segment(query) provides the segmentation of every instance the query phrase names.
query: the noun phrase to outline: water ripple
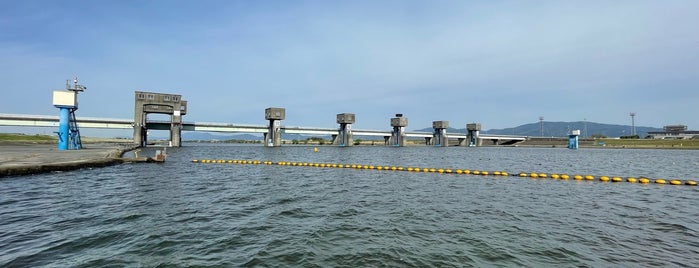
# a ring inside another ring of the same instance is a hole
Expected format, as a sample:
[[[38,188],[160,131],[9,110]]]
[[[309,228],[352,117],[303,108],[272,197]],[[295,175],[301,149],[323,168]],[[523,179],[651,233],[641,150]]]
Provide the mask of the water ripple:
[[[371,147],[347,148],[324,147],[318,154],[305,147],[266,148],[216,145],[184,147],[171,152],[167,163],[156,165],[128,165],[4,179],[0,181],[0,267],[18,267],[229,266],[258,267],[474,267],[491,266],[574,267],[699,266],[699,210],[696,205],[697,188],[667,186],[492,177],[367,170],[231,164],[191,164],[193,158],[238,159],[242,158],[276,161],[312,161],[322,163],[359,163],[406,166],[427,166],[492,170],[554,172],[574,174],[640,174],[651,177],[687,176],[694,166],[664,165],[659,159],[682,163],[679,159],[698,157],[694,151],[612,150],[580,150],[501,148],[405,148]],[[655,159],[639,166],[639,159]]]

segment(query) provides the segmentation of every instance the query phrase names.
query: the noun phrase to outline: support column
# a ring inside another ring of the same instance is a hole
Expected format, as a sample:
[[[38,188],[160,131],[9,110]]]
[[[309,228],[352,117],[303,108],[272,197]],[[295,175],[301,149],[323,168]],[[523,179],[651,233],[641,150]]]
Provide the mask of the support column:
[[[179,109],[179,107],[175,107],[173,114],[171,117],[170,141],[171,142],[170,146],[177,147],[181,147],[181,122],[182,124],[181,115]]]
[[[446,131],[448,127],[448,121],[433,121],[433,127],[434,131],[433,136],[433,145],[435,146],[444,147],[448,147],[448,137],[446,133]]]
[[[569,135],[569,141],[568,148],[571,149],[578,149],[578,145],[579,141],[580,130],[573,130]]]
[[[141,147],[146,147],[147,131],[145,125],[145,114],[141,112],[140,114],[136,114],[134,121],[133,131],[133,139],[134,143]]]
[[[265,136],[264,134],[265,144],[266,147],[277,147],[281,146],[281,120],[285,119],[285,108],[276,108],[270,107],[265,110],[265,119],[270,121],[269,122],[268,132]]]
[[[71,128],[71,112],[78,108],[77,103],[77,92],[82,90],[76,83],[76,88],[71,88],[67,82],[66,87],[67,90],[57,90],[53,91],[53,106],[59,109],[59,128],[57,133],[58,135],[58,150],[67,150],[71,149],[71,142],[74,140],[73,136],[78,133],[72,133]],[[76,146],[72,146],[76,149],[80,149]],[[74,125],[77,122],[73,122]]]
[[[396,118],[391,118],[391,125],[393,129],[391,140],[391,146],[402,147],[406,146],[405,133],[405,128],[408,124],[408,119],[401,114],[396,114]]]
[[[141,147],[146,147],[146,127],[145,123],[146,121],[147,115],[144,111],[144,105],[141,100],[138,99],[138,91],[136,97],[134,108],[134,112],[133,139],[134,143]]]
[[[58,150],[69,150],[70,135],[69,137],[70,127],[70,108],[64,107],[59,107],[60,110],[59,121],[58,142]]]
[[[335,145],[339,145],[341,147],[349,146],[353,146],[352,124],[355,122],[355,114],[349,113],[342,113],[337,115],[337,122],[340,126],[338,136],[335,140]]]
[[[479,123],[469,123],[471,124],[467,124],[468,138],[469,142],[469,146],[478,146],[480,145],[479,132],[481,129],[481,124]]]

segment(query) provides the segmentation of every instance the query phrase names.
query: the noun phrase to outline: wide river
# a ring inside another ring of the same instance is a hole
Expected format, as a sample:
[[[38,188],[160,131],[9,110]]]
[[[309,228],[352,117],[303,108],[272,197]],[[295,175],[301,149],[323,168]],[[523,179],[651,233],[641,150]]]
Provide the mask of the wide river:
[[[164,164],[133,164],[0,179],[0,267],[153,267],[157,266],[290,267],[483,267],[496,266],[565,267],[699,267],[699,187],[634,183],[521,178],[516,176],[486,176],[343,168],[276,165],[279,161],[336,164],[351,164],[492,171],[548,173],[697,180],[699,172],[699,150],[594,149],[461,147],[331,147],[287,146],[275,148],[212,144],[186,144],[183,148],[170,148]],[[273,161],[275,165],[192,163],[192,159]],[[154,148],[141,152],[152,155]]]

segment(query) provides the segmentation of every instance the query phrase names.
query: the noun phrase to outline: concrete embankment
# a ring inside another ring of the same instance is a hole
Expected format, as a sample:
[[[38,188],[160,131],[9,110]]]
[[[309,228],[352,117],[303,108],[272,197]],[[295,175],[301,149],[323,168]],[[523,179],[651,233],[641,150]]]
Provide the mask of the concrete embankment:
[[[102,167],[122,163],[123,161],[120,157],[126,152],[137,148],[136,145],[130,144],[106,143],[90,144],[86,144],[84,149],[62,151],[57,149],[55,144],[51,144],[11,143],[12,144],[0,144],[0,177],[35,174],[56,171],[64,171],[90,167]]]

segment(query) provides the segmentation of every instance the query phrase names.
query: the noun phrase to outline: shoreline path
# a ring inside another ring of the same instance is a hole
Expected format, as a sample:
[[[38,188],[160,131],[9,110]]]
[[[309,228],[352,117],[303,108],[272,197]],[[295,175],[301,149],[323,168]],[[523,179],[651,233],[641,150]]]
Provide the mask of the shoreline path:
[[[133,144],[105,143],[94,143],[86,144],[86,148],[79,150],[58,150],[56,144],[10,143],[12,144],[0,144],[0,177],[27,175],[57,171],[63,171],[72,170],[89,167],[102,167],[122,163],[121,156],[126,152],[138,148]]]

